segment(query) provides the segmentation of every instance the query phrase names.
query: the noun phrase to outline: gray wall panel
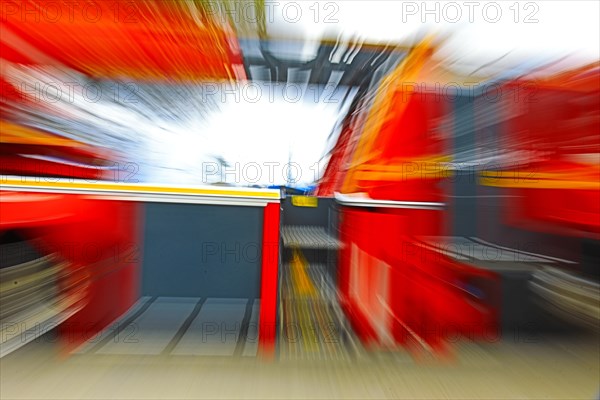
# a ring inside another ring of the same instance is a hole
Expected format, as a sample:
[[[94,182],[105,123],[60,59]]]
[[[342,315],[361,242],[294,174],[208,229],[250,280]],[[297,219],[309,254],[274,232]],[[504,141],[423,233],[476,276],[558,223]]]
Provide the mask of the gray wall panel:
[[[259,298],[263,213],[263,208],[259,207],[226,206],[160,203],[145,203],[144,256],[142,270],[142,295],[154,296]]]

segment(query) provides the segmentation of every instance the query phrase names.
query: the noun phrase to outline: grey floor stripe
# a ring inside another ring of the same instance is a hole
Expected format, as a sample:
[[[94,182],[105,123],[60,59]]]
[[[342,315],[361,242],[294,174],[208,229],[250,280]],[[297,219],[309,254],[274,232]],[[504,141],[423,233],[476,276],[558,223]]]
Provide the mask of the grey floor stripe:
[[[474,261],[505,262],[543,262],[547,260],[540,256],[536,256],[528,255],[515,249],[499,246],[489,243],[485,243],[474,238],[462,237],[440,237],[438,244],[434,244],[435,237],[424,238],[429,245],[434,246],[443,252],[454,253]]]
[[[243,350],[242,356],[247,357],[253,357],[257,356],[258,350],[258,328],[260,305],[260,300],[256,298],[253,302],[251,315],[249,323]]]
[[[234,352],[234,356],[238,356],[242,355],[242,351],[243,351],[248,333],[250,320],[251,319],[253,300],[249,298],[246,305],[245,313],[241,325],[240,331]]]
[[[194,309],[190,314],[184,323],[177,332],[176,334],[165,348],[162,353],[164,355],[170,354],[180,341],[191,325],[194,320],[200,312],[202,307],[206,300],[206,298],[201,298],[197,303]]]
[[[488,243],[481,241],[476,238],[466,238],[471,244],[475,244],[481,247],[481,251],[478,251],[479,259],[485,261],[508,262],[536,263],[543,262],[552,262],[541,256],[535,256],[529,255],[519,250],[501,246],[492,243]],[[474,246],[472,252],[476,252],[475,248]]]
[[[150,296],[143,296],[128,310],[119,317],[115,319],[116,320],[99,333],[93,337],[88,339],[85,343],[78,347],[75,351],[71,352],[71,354],[85,354],[90,350],[98,343],[106,338],[109,334],[113,334],[115,330],[118,321],[124,320],[129,318],[139,311],[151,298]]]
[[[284,225],[281,230],[282,239],[285,247],[293,247],[297,246],[302,248],[311,249],[330,249],[332,250],[341,248],[341,242],[334,237],[327,233],[324,227],[307,225]]]
[[[199,314],[192,323],[189,328],[171,354],[178,355],[232,356],[236,348],[241,326],[246,310],[247,299],[225,299],[209,298],[204,304]]]
[[[121,321],[118,321],[106,330],[104,331],[110,331],[110,334],[106,336],[90,349],[89,349],[87,353],[93,353],[99,350],[119,336],[119,334],[122,334],[126,327],[130,325],[148,309],[157,298],[158,297],[152,297],[147,301],[136,311],[130,315],[126,317]]]
[[[470,237],[469,240],[482,245],[499,249],[512,252],[521,255],[529,256],[529,258],[521,261],[532,261],[534,262],[543,261],[547,263],[554,263],[559,262],[571,264],[576,264],[573,261],[545,255],[531,252],[525,251],[518,249],[513,249],[508,247],[485,241],[477,237]]]
[[[416,241],[420,243],[425,246],[428,250],[432,250],[445,255],[452,258],[456,260],[465,261],[474,261],[474,258],[464,254],[453,251],[451,247],[452,243],[448,244],[447,242],[441,242],[429,239],[423,240],[416,239]]]
[[[119,336],[117,340],[110,342],[96,352],[100,354],[155,355],[160,355],[168,345],[197,305],[199,298],[183,298],[159,297],[148,309],[148,310],[129,325],[124,328],[125,334]]]

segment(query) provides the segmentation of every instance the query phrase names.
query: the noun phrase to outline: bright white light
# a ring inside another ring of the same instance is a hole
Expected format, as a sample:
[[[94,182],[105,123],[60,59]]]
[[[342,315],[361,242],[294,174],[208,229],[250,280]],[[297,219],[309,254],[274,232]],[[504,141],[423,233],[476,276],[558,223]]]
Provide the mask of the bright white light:
[[[278,185],[287,183],[288,176],[292,178],[292,185],[306,185],[314,182],[318,176],[318,168],[316,164],[326,151],[326,139],[333,129],[339,116],[340,98],[334,96],[329,104],[315,99],[316,88],[306,88],[302,85],[292,89],[283,85],[261,83],[262,96],[256,101],[243,93],[248,91],[242,87],[236,94],[232,93],[226,96],[220,112],[216,113],[209,119],[206,133],[210,138],[210,150],[216,155],[223,157],[230,165],[221,173],[222,181],[243,185]],[[303,96],[296,100],[296,93]],[[288,175],[288,168],[292,169]]]

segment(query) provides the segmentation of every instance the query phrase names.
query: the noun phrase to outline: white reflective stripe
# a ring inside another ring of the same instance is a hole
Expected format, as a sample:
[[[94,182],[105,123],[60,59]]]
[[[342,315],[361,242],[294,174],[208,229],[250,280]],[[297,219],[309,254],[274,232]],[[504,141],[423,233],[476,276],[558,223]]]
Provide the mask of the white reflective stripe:
[[[425,202],[407,201],[385,200],[373,199],[366,197],[360,197],[350,196],[338,193],[335,193],[334,196],[337,202],[342,205],[358,207],[367,207],[390,208],[418,209],[439,210],[445,208],[445,203],[439,202]]]
[[[433,349],[427,342],[400,319],[396,316],[392,309],[388,306],[386,302],[382,301],[382,299],[378,297],[378,301],[381,303],[384,308],[396,322],[397,322],[413,337],[420,346],[429,352],[433,354]]]
[[[178,196],[158,195],[137,194],[127,195],[128,196],[118,195],[113,195],[109,196],[103,195],[91,195],[88,197],[92,199],[107,200],[132,201],[142,202],[165,203],[190,204],[218,205],[239,206],[264,207],[269,203],[279,202],[275,200],[268,200],[252,198],[224,197],[210,197],[182,195]]]
[[[255,206],[264,206],[269,203],[278,203],[280,199],[280,190],[230,187],[198,186],[180,187],[159,184],[129,183],[102,181],[91,182],[84,180],[77,180],[70,178],[55,178],[0,176],[0,189],[14,191],[94,195],[97,199],[136,201],[230,205]]]
[[[97,165],[81,163],[76,162],[61,158],[49,156],[30,154],[19,154],[20,157],[55,163],[69,166],[99,170],[106,171],[118,170],[118,167],[108,165],[108,166]]]

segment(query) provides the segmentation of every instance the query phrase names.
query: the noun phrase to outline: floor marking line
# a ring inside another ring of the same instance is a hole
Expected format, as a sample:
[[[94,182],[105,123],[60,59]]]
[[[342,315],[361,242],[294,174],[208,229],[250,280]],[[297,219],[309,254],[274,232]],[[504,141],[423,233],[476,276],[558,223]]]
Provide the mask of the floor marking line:
[[[254,299],[248,299],[245,310],[245,313],[242,321],[241,326],[233,356],[237,357],[241,356],[245,345],[248,333],[250,321]]]
[[[175,335],[161,353],[161,355],[169,355],[181,340],[193,322],[199,314],[207,298],[205,297],[198,300],[195,307],[181,326]]]
[[[111,341],[120,334],[122,333],[123,329],[130,325],[142,315],[152,304],[159,296],[154,296],[147,301],[140,309],[121,323],[117,322],[117,330],[112,330],[111,334],[106,337],[97,344],[90,349],[87,353],[90,354],[94,353],[99,350]]]

